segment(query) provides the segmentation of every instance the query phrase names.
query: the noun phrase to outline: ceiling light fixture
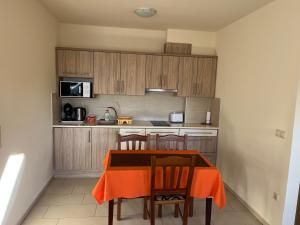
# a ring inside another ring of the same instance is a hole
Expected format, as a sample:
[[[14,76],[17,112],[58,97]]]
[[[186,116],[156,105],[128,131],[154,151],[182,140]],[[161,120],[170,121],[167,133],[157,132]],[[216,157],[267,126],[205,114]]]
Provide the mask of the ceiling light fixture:
[[[153,8],[143,7],[139,7],[141,8],[138,8],[134,11],[136,15],[140,16],[141,17],[151,17],[155,15],[156,13],[157,15],[157,10]]]

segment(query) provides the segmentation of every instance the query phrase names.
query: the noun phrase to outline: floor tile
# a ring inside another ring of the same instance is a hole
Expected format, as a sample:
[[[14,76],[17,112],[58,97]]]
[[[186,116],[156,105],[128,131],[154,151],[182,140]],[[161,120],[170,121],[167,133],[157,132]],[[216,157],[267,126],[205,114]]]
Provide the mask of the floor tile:
[[[62,195],[49,194],[42,196],[38,203],[39,206],[43,206],[43,205],[47,206],[60,205],[81,204],[83,200],[84,195],[82,194],[72,194]]]
[[[58,223],[58,219],[26,219],[24,223],[22,224],[25,225],[57,225]]]
[[[261,223],[253,217],[250,213],[246,212],[227,212],[225,213],[220,214],[214,219],[213,224],[216,225],[228,225],[226,224],[235,225],[261,225]]]
[[[91,194],[93,189],[94,189],[95,185],[89,184],[85,184],[87,185],[75,185],[74,189],[72,193],[75,194]]]
[[[108,221],[109,220],[105,217],[92,217],[90,218],[67,218],[59,220],[59,223],[56,225],[106,225]]]
[[[94,197],[90,194],[84,194],[83,201],[82,199],[82,204],[98,204]]]
[[[74,218],[91,217],[95,215],[96,207],[96,205],[95,204],[92,204],[88,205],[74,205],[54,206],[50,206],[44,216],[44,218]]]
[[[50,183],[50,184],[47,188],[45,194],[71,194],[73,191],[75,186],[73,185],[69,185],[64,183],[60,184],[54,183]]]
[[[32,219],[35,218],[35,219],[40,218],[44,218],[42,217],[46,214],[48,207],[49,206],[35,206],[31,211],[27,217],[28,218]]]

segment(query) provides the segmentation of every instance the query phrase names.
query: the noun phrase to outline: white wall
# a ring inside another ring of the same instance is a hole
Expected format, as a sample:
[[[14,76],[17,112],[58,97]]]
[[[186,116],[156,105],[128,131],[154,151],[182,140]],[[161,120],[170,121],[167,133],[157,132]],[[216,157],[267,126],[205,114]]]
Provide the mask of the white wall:
[[[292,148],[290,159],[289,173],[288,180],[287,190],[285,204],[283,220],[283,225],[294,225],[295,216],[296,212],[297,205],[298,195],[300,180],[300,168],[299,164],[300,154],[300,102],[300,80],[299,78],[298,87],[297,100],[296,104],[295,119],[293,131],[293,135]],[[300,75],[300,70],[299,73]]]
[[[166,35],[165,31],[159,30],[155,30],[137,29],[127,28],[109,27],[82,25],[67,24],[61,23],[59,30],[59,46],[67,47],[90,48],[95,48],[113,50],[143,51],[156,52],[161,52],[163,49],[163,45],[166,39]]]
[[[0,41],[0,114],[1,137],[0,158],[0,179],[3,178],[3,171],[6,163],[9,156],[16,153],[25,153],[25,160],[14,194],[10,203],[10,209],[3,223],[9,225],[13,225],[17,223],[23,215],[37,195],[52,176],[53,167],[52,164],[52,138],[50,98],[55,85],[55,46],[56,44],[58,24],[55,18],[49,14],[41,4],[36,0],[29,0],[25,1],[17,0],[11,0],[7,1],[1,1],[0,14],[0,26],[1,30]]]
[[[300,2],[296,0],[277,0],[221,30],[217,34],[217,53],[219,57],[217,85],[217,97],[221,98],[221,115],[220,119],[221,133],[219,142],[218,165],[223,175],[225,182],[263,218],[271,225],[281,225],[282,219],[290,155],[298,76],[300,67],[300,31],[298,27],[300,19]],[[286,139],[275,137],[275,128],[286,130]],[[274,191],[279,193],[279,200],[275,201],[272,197]]]

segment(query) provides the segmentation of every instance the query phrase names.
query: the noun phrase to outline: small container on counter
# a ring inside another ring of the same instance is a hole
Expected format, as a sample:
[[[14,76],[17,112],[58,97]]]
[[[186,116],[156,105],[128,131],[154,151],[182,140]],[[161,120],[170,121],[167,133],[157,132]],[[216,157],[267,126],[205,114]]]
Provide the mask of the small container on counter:
[[[96,125],[97,122],[96,115],[88,115],[86,118],[86,123],[89,125]]]

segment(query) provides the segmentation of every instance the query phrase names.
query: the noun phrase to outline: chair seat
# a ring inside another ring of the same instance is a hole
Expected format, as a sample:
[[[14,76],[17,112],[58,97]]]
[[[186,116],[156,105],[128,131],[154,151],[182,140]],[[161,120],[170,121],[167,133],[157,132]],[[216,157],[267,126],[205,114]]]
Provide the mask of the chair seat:
[[[178,200],[185,200],[185,196],[179,195],[157,195],[156,197],[155,195],[155,200],[158,201],[163,201]]]

